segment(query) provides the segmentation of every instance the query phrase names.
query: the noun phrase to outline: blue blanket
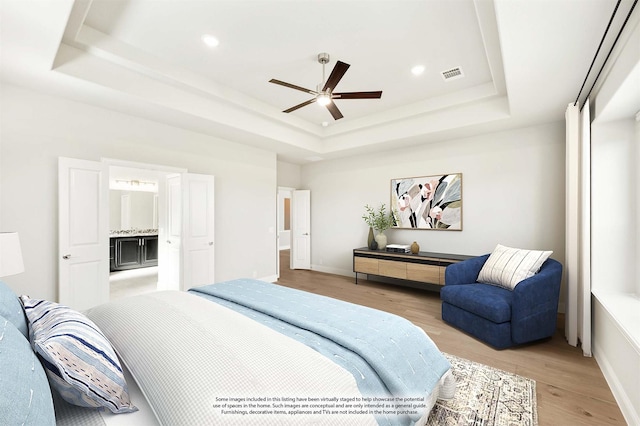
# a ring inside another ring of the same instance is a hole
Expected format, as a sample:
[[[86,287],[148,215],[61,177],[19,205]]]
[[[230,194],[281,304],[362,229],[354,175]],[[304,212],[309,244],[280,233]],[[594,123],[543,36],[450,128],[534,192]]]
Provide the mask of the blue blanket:
[[[299,341],[324,355],[352,373],[363,396],[368,397],[380,397],[423,398],[430,394],[450,366],[448,361],[424,332],[404,318],[378,310],[257,280],[241,279],[194,288],[188,291],[235,310],[275,330]],[[385,425],[411,425],[424,414],[423,410],[408,416],[376,417],[379,423]]]

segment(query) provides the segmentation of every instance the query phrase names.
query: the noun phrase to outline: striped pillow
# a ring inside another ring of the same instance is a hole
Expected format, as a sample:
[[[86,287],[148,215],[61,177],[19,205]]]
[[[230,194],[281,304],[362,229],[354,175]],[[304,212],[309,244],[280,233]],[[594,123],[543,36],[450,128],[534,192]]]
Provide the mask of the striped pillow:
[[[136,407],[131,404],[127,387],[120,364],[112,346],[94,323],[80,313],[62,305],[44,300],[31,299],[27,296],[20,296],[29,324],[31,345],[36,353],[40,356],[51,385],[69,403],[84,407],[105,407],[114,413],[124,413],[137,411]]]
[[[507,247],[498,244],[483,266],[476,281],[484,283],[497,285],[512,290],[516,287],[519,282],[536,274],[542,265],[553,252],[551,251],[545,251],[525,250]]]

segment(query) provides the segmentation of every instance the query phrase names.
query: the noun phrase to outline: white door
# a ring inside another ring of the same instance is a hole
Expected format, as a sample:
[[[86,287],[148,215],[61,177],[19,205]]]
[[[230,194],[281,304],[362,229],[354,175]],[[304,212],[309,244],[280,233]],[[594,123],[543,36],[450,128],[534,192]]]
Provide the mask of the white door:
[[[186,172],[183,176],[183,236],[182,240],[183,248],[183,282],[182,289],[187,291],[190,287],[215,283],[214,268],[215,257],[214,252],[214,177],[209,175],[191,174]]]
[[[60,303],[81,311],[109,301],[109,264],[108,193],[108,166],[104,163],[60,157],[58,178],[59,198],[59,289],[58,299]]]
[[[159,205],[164,207],[164,214],[159,214],[158,267],[158,290],[179,290],[181,287],[181,249],[182,227],[182,178],[181,174],[173,174],[167,176],[164,182],[159,185]]]
[[[291,242],[290,265],[291,269],[311,269],[310,248],[311,243],[310,238],[310,190],[295,190],[292,192],[291,207]]]

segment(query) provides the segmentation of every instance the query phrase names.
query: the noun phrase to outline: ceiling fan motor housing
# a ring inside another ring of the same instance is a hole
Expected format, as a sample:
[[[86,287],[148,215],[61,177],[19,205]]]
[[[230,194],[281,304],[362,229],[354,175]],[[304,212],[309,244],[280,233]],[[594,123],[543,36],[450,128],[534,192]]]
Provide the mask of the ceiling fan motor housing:
[[[324,65],[330,61],[330,57],[328,53],[324,52],[318,54],[318,62]]]

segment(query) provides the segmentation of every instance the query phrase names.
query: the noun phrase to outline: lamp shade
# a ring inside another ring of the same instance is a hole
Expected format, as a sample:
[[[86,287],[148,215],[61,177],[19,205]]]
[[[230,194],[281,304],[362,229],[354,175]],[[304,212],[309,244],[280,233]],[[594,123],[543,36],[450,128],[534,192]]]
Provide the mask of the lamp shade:
[[[12,275],[20,273],[24,271],[23,261],[18,233],[10,233],[0,233],[0,277]]]

